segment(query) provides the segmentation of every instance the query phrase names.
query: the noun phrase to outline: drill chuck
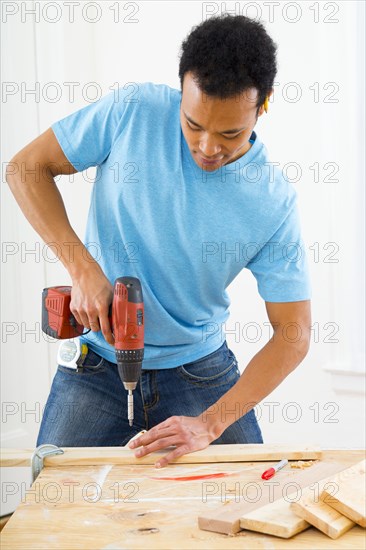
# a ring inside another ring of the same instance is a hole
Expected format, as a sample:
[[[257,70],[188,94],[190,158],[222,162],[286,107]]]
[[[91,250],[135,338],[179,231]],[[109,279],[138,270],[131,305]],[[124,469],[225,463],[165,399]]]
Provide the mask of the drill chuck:
[[[122,363],[118,362],[118,371],[124,387],[127,390],[134,390],[136,387],[141,374],[142,362],[128,363]]]
[[[126,390],[134,390],[140,377],[144,352],[144,348],[137,350],[116,350],[116,356],[119,374],[124,386]]]

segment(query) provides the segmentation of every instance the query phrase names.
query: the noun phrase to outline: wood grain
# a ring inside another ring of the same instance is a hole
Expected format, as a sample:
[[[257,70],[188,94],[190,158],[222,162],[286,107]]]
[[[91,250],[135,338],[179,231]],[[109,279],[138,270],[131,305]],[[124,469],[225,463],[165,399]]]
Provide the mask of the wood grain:
[[[5,448],[0,448],[0,467],[23,467],[30,466],[31,462],[31,457],[35,449],[27,449]]]
[[[311,459],[321,458],[321,451],[319,447],[313,446],[297,445],[239,444],[237,445],[209,445],[206,449],[187,454],[177,459],[175,463],[187,464],[204,463],[233,462],[274,461],[282,459],[284,456],[290,460]],[[64,450],[64,454],[45,457],[44,466],[50,466],[115,464],[155,464],[158,458],[166,454],[166,450],[152,453],[142,458],[136,458],[133,451],[128,448],[120,447],[60,447]],[[34,450],[1,449],[0,466],[25,466],[30,465],[30,459]]]
[[[180,482],[157,480],[150,478],[166,474],[166,470],[159,472],[150,466],[136,465],[58,466],[44,468],[2,531],[1,550],[77,550],[81,549],[118,550],[164,549],[213,550],[257,550],[261,549],[284,550],[360,550],[364,545],[364,530],[357,525],[340,538],[331,542],[313,526],[289,539],[284,539],[245,530],[232,537],[198,529],[197,516],[202,515],[210,509],[214,510],[221,501],[221,481],[231,483],[244,478],[246,482],[255,482],[264,470],[263,463],[233,463],[170,465],[169,475],[183,476],[226,471],[233,473],[232,477],[218,480],[217,492],[205,502],[202,495],[207,482],[196,481]],[[324,462],[341,462],[347,467],[362,459],[362,451],[324,451]],[[93,502],[93,487],[96,498]]]
[[[264,481],[259,478],[252,490],[246,493],[240,501],[231,503],[226,506],[218,506],[216,510],[197,518],[200,529],[226,534],[235,534],[243,528],[250,529],[255,524],[255,530],[271,534],[275,531],[284,537],[293,530],[299,532],[300,526],[305,530],[308,525],[298,521],[298,517],[290,510],[290,503],[296,498],[300,498],[302,489],[315,482],[332,474],[343,470],[345,466],[341,463],[335,462],[321,461],[304,470],[292,470],[289,465],[279,472],[270,481]],[[282,498],[282,513],[286,519],[286,523],[276,522],[279,504],[275,504],[273,515],[271,511],[271,505]],[[261,521],[261,507],[269,505],[265,513],[267,518],[271,515],[271,521],[268,523]],[[258,486],[260,490],[260,498],[255,500],[256,493]],[[288,519],[291,518],[291,526]],[[249,521],[246,520],[249,514]]]
[[[336,539],[352,528],[356,524],[323,502],[321,501],[314,501],[314,493],[309,490],[299,501],[291,504],[291,508],[295,514],[315,527],[331,538]]]
[[[296,515],[287,501],[281,499],[262,507],[250,513],[245,514],[240,520],[240,528],[267,534],[287,539],[301,532],[310,527],[309,523]]]
[[[333,479],[335,486],[325,486],[320,496],[320,498],[323,502],[362,527],[366,527],[366,477],[365,473],[366,467],[366,459],[357,464],[341,472],[341,473]]]

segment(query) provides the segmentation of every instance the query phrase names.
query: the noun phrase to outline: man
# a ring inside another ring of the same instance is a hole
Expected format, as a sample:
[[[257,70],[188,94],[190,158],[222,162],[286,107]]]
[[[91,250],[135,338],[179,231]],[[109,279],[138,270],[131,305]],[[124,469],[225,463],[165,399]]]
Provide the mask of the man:
[[[179,69],[182,91],[151,82],[127,85],[59,121],[11,159],[15,163],[41,167],[38,181],[28,179],[26,186],[18,177],[8,175],[7,180],[24,214],[45,242],[56,242],[73,283],[71,309],[78,322],[92,331],[82,338],[89,348],[81,373],[59,364],[45,409],[37,444],[48,443],[66,446],[123,445],[143,428],[149,430],[131,445],[138,457],[166,447],[174,447],[155,465],[164,466],[177,457],[215,443],[262,443],[262,437],[253,410],[302,360],[308,351],[310,328],[310,284],[296,205],[296,192],[270,160],[264,146],[253,129],[259,116],[267,109],[276,73],[276,46],[260,23],[245,17],[226,15],[210,19],[195,27],[183,43]],[[135,392],[135,430],[128,427],[125,391],[118,376],[108,315],[114,279],[125,274],[138,277],[142,284],[145,312],[145,355],[140,383]],[[244,267],[251,270],[257,281],[275,335],[252,359],[241,376],[233,352],[227,347],[223,327],[229,316],[229,299],[225,289]],[[72,229],[53,178],[59,174],[71,174],[97,165],[84,245]]]

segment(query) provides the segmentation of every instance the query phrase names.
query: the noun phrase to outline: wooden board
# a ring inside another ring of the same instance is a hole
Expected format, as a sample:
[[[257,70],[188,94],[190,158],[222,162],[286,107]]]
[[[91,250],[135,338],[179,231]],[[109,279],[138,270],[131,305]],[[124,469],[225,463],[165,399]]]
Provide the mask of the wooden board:
[[[11,517],[12,514],[11,514],[4,516],[0,517],[0,533],[8,521]]]
[[[172,465],[169,470],[158,471],[148,466],[103,464],[96,466],[66,466],[44,467],[29,492],[25,494],[19,506],[2,531],[1,550],[77,550],[82,549],[117,550],[140,550],[144,548],[151,550],[171,549],[204,550],[261,550],[265,549],[280,550],[360,550],[364,543],[364,530],[357,525],[339,539],[331,542],[324,534],[311,527],[290,539],[282,539],[254,532],[241,530],[235,537],[199,530],[196,517],[216,507],[221,501],[221,481],[225,481],[227,489],[245,474],[245,480],[255,482],[264,470],[265,463],[236,463]],[[209,481],[187,481],[183,482],[156,480],[155,476],[211,474],[217,472],[233,473],[232,477],[217,479],[217,492],[204,502],[203,489]],[[324,460],[328,462],[342,462],[346,467],[362,459],[361,451],[324,451]]]
[[[212,512],[197,519],[200,529],[226,534],[233,534],[239,532],[241,528],[249,529],[255,524],[255,529],[262,532],[272,534],[276,531],[277,535],[286,537],[293,531],[299,532],[300,527],[306,529],[307,525],[298,521],[298,517],[289,510],[291,501],[297,496],[292,493],[298,493],[297,499],[301,497],[301,490],[309,485],[326,477],[331,473],[335,473],[344,469],[344,465],[341,463],[321,461],[304,470],[291,470],[289,465],[279,472],[270,481],[264,481],[259,478],[256,486],[261,488],[261,497],[254,502],[256,487],[238,502],[231,503],[226,506],[221,506]],[[276,504],[271,514],[271,505],[265,512],[268,521],[261,521],[261,508],[271,504],[283,498],[283,493],[285,497],[282,507],[282,513],[286,518],[286,522],[277,521],[276,507],[281,506]],[[250,514],[248,523],[246,519],[248,514]]]
[[[175,460],[175,463],[188,464],[202,463],[233,462],[272,461],[281,460],[284,456],[290,460],[311,459],[320,458],[322,453],[319,447],[314,446],[296,445],[239,444],[237,445],[209,445],[206,449],[187,454]],[[133,450],[123,447],[61,447],[65,454],[46,457],[44,461],[44,466],[88,465],[111,464],[154,464],[162,455],[166,454],[167,450],[156,452],[141,458],[136,458]],[[0,466],[26,466],[30,464],[30,459],[34,450],[1,449],[1,455]]]
[[[240,528],[249,530],[276,536],[287,539],[301,532],[310,527],[309,523],[295,514],[292,510],[288,502],[280,499],[243,516],[240,520]]]
[[[330,506],[334,509],[362,527],[366,527],[366,477],[365,475],[366,463],[365,459],[354,466],[347,469],[334,478],[335,487],[324,487],[320,497],[322,501]]]
[[[320,500],[314,502],[314,492],[309,490],[302,497],[299,501],[291,504],[291,508],[295,514],[315,527],[331,538],[336,539],[352,528],[356,524]]]

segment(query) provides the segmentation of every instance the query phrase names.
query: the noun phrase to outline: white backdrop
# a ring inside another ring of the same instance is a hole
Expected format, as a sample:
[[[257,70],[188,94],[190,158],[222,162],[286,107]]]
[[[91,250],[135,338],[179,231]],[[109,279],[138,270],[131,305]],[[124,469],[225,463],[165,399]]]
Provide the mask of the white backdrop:
[[[57,120],[107,93],[119,83],[151,81],[179,88],[178,59],[180,43],[193,27],[207,17],[222,11],[260,17],[279,47],[279,69],[268,113],[259,120],[256,130],[268,148],[272,161],[279,163],[298,191],[300,212],[313,283],[313,326],[311,350],[301,366],[256,408],[266,442],[314,442],[328,448],[364,446],[364,281],[364,168],[364,2],[351,1],[343,2],[84,2],[2,2],[2,170],[4,182],[6,163],[22,148]],[[42,412],[56,368],[56,343],[47,343],[40,330],[42,289],[46,286],[71,283],[68,274],[24,218],[7,186],[2,185],[2,446],[35,446]],[[257,293],[255,280],[248,272],[242,272],[228,289],[232,302],[230,321],[226,325],[229,345],[236,354],[241,370],[270,337],[264,304]],[[94,168],[81,174],[56,178],[72,224],[79,236],[83,237]]]

